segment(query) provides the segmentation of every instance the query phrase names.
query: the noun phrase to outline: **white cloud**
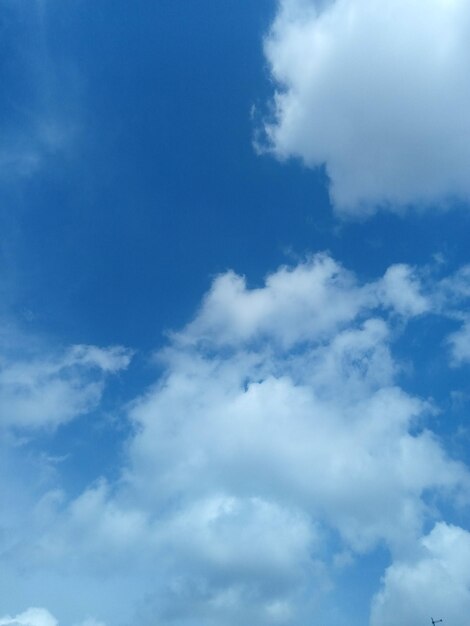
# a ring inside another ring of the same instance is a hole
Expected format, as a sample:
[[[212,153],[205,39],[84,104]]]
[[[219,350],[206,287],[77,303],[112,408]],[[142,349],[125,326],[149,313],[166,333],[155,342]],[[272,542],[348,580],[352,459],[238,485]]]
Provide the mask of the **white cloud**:
[[[35,336],[26,336],[11,326],[8,333],[0,337],[0,576],[2,583],[0,590],[0,605],[4,607],[33,604],[43,604],[52,608],[55,613],[63,615],[68,591],[66,579],[52,580],[54,567],[35,576],[45,561],[40,561],[38,554],[44,552],[43,543],[47,541],[47,532],[50,526],[56,524],[58,512],[66,503],[67,497],[61,489],[61,458],[57,458],[57,452],[48,452],[47,443],[43,443],[38,451],[37,442],[28,443],[37,435],[41,436],[44,429],[49,429],[47,440],[56,442],[55,427],[99,406],[107,379],[111,375],[127,367],[132,356],[132,352],[120,347],[102,348],[80,345],[64,350],[53,349]],[[17,626],[56,626],[57,622],[44,610],[31,609],[15,617],[4,617],[2,623]],[[71,624],[84,615],[74,615]],[[75,602],[69,598],[68,602],[72,608]],[[92,606],[88,606],[86,613],[93,611]],[[82,579],[79,584],[86,586],[86,582]],[[47,562],[51,566],[53,559],[49,558]]]
[[[283,267],[266,278],[265,286],[255,289],[248,289],[244,278],[231,272],[219,276],[214,282],[195,320],[184,331],[175,337],[182,343],[207,342],[218,345],[232,345],[269,338],[273,342],[286,349],[305,341],[317,341],[328,337],[357,318],[360,313],[379,305],[395,309],[398,314],[408,317],[424,312],[429,306],[425,298],[420,292],[419,279],[411,268],[405,265],[392,265],[380,281],[359,285],[354,276],[326,254],[317,254],[293,268]]]
[[[467,320],[458,331],[449,335],[448,340],[454,365],[460,365],[470,362],[470,320]]]
[[[339,326],[353,319],[370,298],[369,293],[355,284],[354,277],[327,255],[318,255],[292,269],[286,267],[267,277],[265,286],[258,289],[248,289],[244,278],[231,272],[222,275],[217,278],[205,299],[199,314],[181,338],[187,341],[209,341],[213,343],[234,345],[266,336],[288,348],[296,343],[329,334]]]
[[[0,618],[0,626],[58,626],[58,622],[47,610],[40,608],[31,608],[15,617],[7,616]]]
[[[187,497],[205,497],[208,490],[232,494],[238,497],[256,496],[288,506],[294,503],[314,519],[320,519],[339,531],[347,545],[359,551],[368,549],[382,539],[393,545],[409,540],[420,528],[426,510],[420,495],[429,488],[452,488],[467,479],[464,468],[448,460],[436,440],[426,430],[412,436],[409,432],[427,409],[426,404],[408,395],[393,385],[394,368],[387,344],[388,338],[383,322],[371,319],[360,328],[339,333],[329,345],[309,349],[288,359],[276,359],[272,353],[259,353],[254,361],[244,354],[222,359],[196,357],[184,361],[179,353],[168,361],[168,379],[134,408],[133,417],[139,428],[131,447],[133,463],[132,479],[158,507],[171,498],[184,502]]]
[[[327,548],[330,529],[339,534],[343,552],[360,554],[383,542],[397,555],[416,545],[424,522],[434,514],[427,506],[425,494],[453,493],[469,486],[469,474],[463,465],[449,460],[437,438],[423,427],[430,405],[395,386],[399,368],[390,351],[394,316],[406,318],[432,310],[432,301],[423,295],[418,273],[407,266],[392,266],[380,280],[363,284],[326,255],[318,255],[292,269],[283,268],[268,277],[264,286],[249,290],[244,280],[231,272],[216,279],[195,319],[175,337],[173,344],[159,355],[166,370],[161,381],[134,405],[131,414],[137,429],[129,448],[129,466],[124,477],[129,491],[149,511],[166,511],[152,534],[154,548],[162,550],[156,536],[163,536],[173,553],[172,576],[190,569],[188,588],[198,588],[203,579],[206,595],[190,594],[185,585],[184,603],[202,602],[208,611],[215,599],[247,581],[247,574],[240,569],[240,560],[249,568],[251,561],[243,552],[248,537],[258,566],[254,588],[276,571],[270,547],[271,526],[279,519],[276,546],[286,557],[282,570],[301,573],[293,588],[286,578],[275,594],[285,610],[285,624],[295,623],[303,617],[291,607],[307,607],[307,595],[326,588],[336,561]],[[232,596],[231,611],[211,614],[215,623],[272,623],[266,612],[274,598],[266,591],[256,599],[264,617],[243,614],[244,594]],[[271,510],[270,523],[253,508],[254,501]],[[296,526],[297,547],[290,545],[292,531]],[[221,575],[221,560],[233,575]],[[316,530],[313,535],[306,532],[309,522]],[[169,604],[181,601],[177,593]],[[264,537],[258,543],[251,536]],[[227,582],[221,590],[220,578]]]
[[[386,272],[382,280],[382,284],[383,290],[382,297],[385,303],[389,303],[399,314],[406,316],[412,316],[421,314],[431,309],[431,304],[427,298],[420,292],[422,290],[419,279],[414,273],[412,269],[406,265],[400,264],[391,266]]]
[[[162,623],[186,624],[188,610],[211,623],[293,624],[303,619],[314,598],[327,590],[337,568],[337,552],[359,555],[383,543],[396,555],[417,545],[424,522],[434,515],[426,503],[428,493],[453,495],[469,485],[466,467],[448,458],[439,440],[424,427],[430,404],[406,393],[395,384],[399,365],[392,356],[394,320],[424,313],[431,305],[422,290],[417,272],[405,266],[392,266],[381,279],[363,284],[326,255],[318,255],[293,268],[282,268],[268,277],[264,286],[249,290],[244,280],[231,272],[216,279],[197,315],[159,355],[165,372],[159,382],[132,405],[131,417],[136,429],[128,447],[128,463],[119,485],[96,484],[64,508],[60,502],[55,519],[35,550],[39,561],[67,562],[69,567],[78,568],[77,555],[94,571],[106,574],[127,566],[154,580],[155,613]],[[330,555],[331,532],[340,536],[340,548]]]
[[[444,622],[457,626],[465,626],[468,622],[468,616],[470,612],[470,571],[468,565],[470,561],[470,533],[462,528],[441,523],[436,525],[430,534],[422,538],[418,553],[405,560],[396,562],[388,568],[383,580],[383,588],[374,600],[371,619],[371,626],[391,626],[397,623],[409,626],[430,621],[430,615],[436,619],[444,617]]]
[[[0,355],[0,427],[27,428],[55,427],[91,410],[96,407],[102,395],[105,375],[127,368],[133,353],[121,347],[102,348],[81,345],[73,347],[59,354],[18,356],[14,357],[10,354]]]
[[[343,214],[357,215],[368,214],[380,208],[398,210],[411,205],[429,205],[444,204],[453,197],[470,198],[470,144],[464,140],[470,130],[470,8],[466,0],[384,0],[379,4],[373,0],[333,0],[320,5],[313,0],[280,0],[277,18],[265,42],[265,52],[272,75],[278,87],[274,100],[274,121],[266,125],[269,149],[280,158],[298,157],[311,167],[325,166],[330,180],[330,193],[335,209]]]
[[[334,584],[343,567],[359,567],[363,554],[385,545],[396,564],[419,548],[424,527],[437,516],[441,495],[449,506],[470,487],[468,468],[448,457],[441,441],[426,427],[433,403],[414,396],[397,384],[401,366],[393,356],[393,344],[406,319],[436,310],[435,297],[421,283],[419,271],[403,265],[393,266],[379,279],[364,283],[324,253],[269,275],[264,285],[250,290],[243,279],[232,272],[216,278],[194,319],[174,337],[159,355],[162,374],[158,381],[130,405],[129,416],[134,427],[126,448],[126,462],[118,481],[98,480],[75,498],[52,488],[30,508],[27,531],[3,550],[5,562],[24,564],[32,571],[51,571],[65,579],[100,581],[82,596],[90,613],[109,623],[116,623],[118,608],[99,596],[102,584],[131,590],[123,600],[131,623],[187,626],[194,621],[212,626],[291,624],[304,623],[321,610],[322,602],[335,603]],[[61,367],[113,371],[127,364],[128,353],[79,347],[60,357]],[[8,529],[15,524],[2,513]],[[136,610],[138,597],[147,598]]]

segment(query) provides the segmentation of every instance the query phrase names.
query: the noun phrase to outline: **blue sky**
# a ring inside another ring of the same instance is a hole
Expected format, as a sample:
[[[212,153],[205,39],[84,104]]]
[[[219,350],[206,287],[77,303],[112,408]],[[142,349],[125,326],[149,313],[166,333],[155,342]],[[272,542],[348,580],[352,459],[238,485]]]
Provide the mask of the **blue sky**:
[[[469,429],[470,299],[469,251],[470,13],[464,0],[385,0],[379,12],[373,0],[144,1],[112,1],[5,0],[0,8],[0,453],[0,625],[11,626],[215,626],[325,623],[381,626],[423,624],[432,616],[460,626],[470,607]]]

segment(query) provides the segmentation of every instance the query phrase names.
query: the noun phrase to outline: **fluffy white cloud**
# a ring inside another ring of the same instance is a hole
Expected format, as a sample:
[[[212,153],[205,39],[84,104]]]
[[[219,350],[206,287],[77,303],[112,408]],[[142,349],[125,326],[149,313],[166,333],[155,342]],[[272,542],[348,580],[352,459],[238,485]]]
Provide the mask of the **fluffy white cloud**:
[[[376,597],[372,607],[371,626],[391,626],[398,623],[408,626],[428,622],[431,615],[436,619],[445,617],[445,622],[457,626],[465,626],[468,622],[468,616],[470,612],[470,571],[468,565],[470,561],[470,533],[461,528],[441,523],[436,525],[432,532],[421,540],[418,553],[405,560],[396,562],[388,568],[383,580],[383,588]]]
[[[284,268],[269,276],[264,287],[248,291],[242,279],[230,273],[217,279],[196,319],[176,338],[176,343],[161,356],[166,366],[165,380],[136,405],[131,414],[139,428],[130,448],[132,467],[129,477],[133,485],[162,505],[170,498],[207,497],[207,492],[228,493],[237,497],[259,497],[289,506],[293,503],[311,516],[335,528],[352,549],[365,550],[381,539],[395,545],[419,532],[425,509],[421,496],[427,489],[452,487],[467,479],[465,469],[447,459],[437,441],[426,430],[410,435],[429,406],[394,386],[396,366],[391,355],[387,308],[393,305],[394,314],[412,315],[423,312],[428,306],[409,267],[392,266],[381,281],[358,286],[353,276],[322,254],[291,270]],[[435,469],[429,463],[428,458],[436,460]]]
[[[449,459],[436,437],[425,428],[423,420],[432,407],[395,386],[399,367],[391,353],[393,320],[422,314],[432,308],[432,299],[424,295],[417,272],[406,266],[392,266],[380,280],[363,284],[326,255],[318,255],[292,269],[283,268],[268,277],[264,286],[249,290],[244,280],[231,272],[216,279],[195,319],[173,338],[173,343],[159,355],[166,372],[161,381],[133,406],[131,414],[137,430],[129,448],[129,466],[125,476],[128,492],[148,510],[166,511],[152,533],[154,548],[162,535],[174,555],[169,580],[177,579],[189,569],[181,596],[168,594],[168,618],[177,604],[202,604],[216,623],[276,623],[266,612],[275,598],[262,585],[276,569],[271,552],[281,551],[283,572],[298,571],[300,578],[284,578],[275,595],[285,610],[280,623],[296,623],[303,614],[292,607],[308,607],[307,597],[328,585],[329,560],[336,562],[328,547],[331,528],[341,537],[341,550],[363,553],[383,541],[395,555],[412,550],[431,511],[426,507],[426,493],[452,493],[469,486],[469,475],[464,466]],[[252,568],[243,548],[250,539],[258,569],[249,584],[258,589],[256,617],[242,612],[249,600],[240,589],[249,577],[240,568],[240,560]],[[230,609],[218,613],[213,607],[220,595],[231,597]],[[268,518],[258,513],[259,505],[272,512]],[[188,592],[203,585],[204,593]],[[292,529],[298,539],[292,545]],[[310,522],[316,533],[307,532]],[[176,623],[185,623],[183,614]]]
[[[75,346],[60,354],[16,356],[0,354],[0,427],[5,427],[21,429],[27,428],[54,427],[91,410],[97,405],[102,395],[105,375],[127,368],[131,358],[131,352],[121,347],[102,348],[82,345]]]
[[[319,255],[293,269],[285,267],[267,277],[265,286],[258,289],[247,289],[244,278],[231,272],[222,275],[217,278],[205,299],[199,314],[179,338],[185,341],[206,341],[217,344],[235,345],[267,336],[287,348],[299,342],[329,334],[339,326],[354,318],[373,296],[369,289],[358,287],[353,276],[342,268],[332,259],[325,255]]]
[[[335,209],[344,214],[366,214],[381,208],[398,210],[411,205],[432,205],[444,203],[454,197],[470,198],[470,145],[463,139],[470,132],[470,8],[466,0],[384,0],[379,4],[373,0],[333,0],[321,4],[313,0],[280,0],[278,14],[265,43],[265,53],[278,88],[274,100],[274,120],[265,126],[269,149],[280,158],[299,157],[311,168],[325,165],[330,181],[330,193]]]
[[[49,490],[31,509],[27,533],[3,551],[7,564],[26,562],[33,571],[50,569],[66,578],[104,580],[125,590],[133,580],[126,611],[140,596],[146,599],[130,622],[182,626],[203,623],[212,626],[291,624],[307,622],[326,600],[342,563],[350,567],[377,546],[386,546],[397,563],[419,547],[424,525],[434,519],[442,495],[449,504],[470,487],[468,468],[448,457],[439,439],[425,425],[433,403],[416,397],[398,386],[400,363],[393,357],[393,342],[407,319],[436,310],[442,303],[421,284],[419,271],[404,265],[391,266],[382,278],[363,283],[324,253],[291,268],[283,267],[268,276],[263,286],[250,290],[243,279],[232,272],[216,278],[193,321],[171,338],[168,346],[158,354],[162,373],[158,381],[130,405],[129,416],[134,427],[127,445],[125,466],[117,482],[99,480],[72,500],[61,490]],[[78,348],[60,362],[112,371],[126,364],[129,355]],[[117,614],[89,593],[88,611],[114,624]]]
[[[127,567],[153,581],[154,613],[163,624],[188,624],[188,612],[210,624],[292,624],[304,619],[316,598],[327,588],[339,554],[352,553],[358,555],[384,542],[395,555],[409,551],[420,538],[423,522],[434,515],[426,503],[426,493],[451,495],[469,485],[466,467],[448,458],[438,439],[426,429],[424,421],[431,405],[406,393],[395,384],[399,367],[391,353],[395,321],[425,313],[433,303],[423,292],[417,272],[406,266],[392,266],[381,279],[364,284],[326,255],[318,255],[293,268],[282,268],[268,277],[264,286],[249,290],[242,278],[230,272],[216,279],[193,322],[176,335],[159,356],[164,372],[158,383],[132,405],[130,415],[136,429],[128,447],[128,463],[118,486],[100,481],[68,505],[51,494],[40,507],[48,511],[46,530],[33,550],[39,562],[67,563],[67,568],[78,569],[83,558],[93,572],[108,575]],[[340,538],[339,552],[331,549],[332,533]]]
[[[352,273],[346,270],[326,254],[318,254],[293,268],[283,267],[267,277],[263,287],[256,289],[248,289],[244,278],[231,272],[218,276],[208,293],[196,318],[183,332],[174,337],[182,344],[207,342],[213,345],[234,345],[268,338],[277,345],[288,349],[299,343],[316,341],[330,336],[353,321],[363,312],[379,306],[392,308],[405,317],[421,314],[430,307],[421,292],[419,281],[412,268],[405,265],[392,265],[380,281],[360,285]]]
[[[7,616],[0,618],[0,626],[58,626],[58,622],[47,610],[39,608],[31,608],[15,617]]]

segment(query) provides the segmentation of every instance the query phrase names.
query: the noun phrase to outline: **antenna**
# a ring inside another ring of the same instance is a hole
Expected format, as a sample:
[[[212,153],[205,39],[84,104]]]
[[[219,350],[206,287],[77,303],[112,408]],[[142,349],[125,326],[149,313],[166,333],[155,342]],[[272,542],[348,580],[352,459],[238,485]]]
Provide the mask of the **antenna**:
[[[431,618],[432,626],[434,626],[439,623],[444,621],[442,620],[444,619],[433,620],[435,619]]]

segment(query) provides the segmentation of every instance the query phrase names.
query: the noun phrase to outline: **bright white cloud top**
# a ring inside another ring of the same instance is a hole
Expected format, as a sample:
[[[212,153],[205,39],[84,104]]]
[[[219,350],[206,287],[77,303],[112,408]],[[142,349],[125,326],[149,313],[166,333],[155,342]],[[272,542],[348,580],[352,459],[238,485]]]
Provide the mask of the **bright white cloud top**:
[[[365,215],[384,208],[396,211],[412,206],[424,208],[445,207],[454,199],[468,200],[470,196],[470,144],[467,140],[470,130],[470,8],[466,0],[333,0],[320,3],[313,0],[280,0],[277,17],[265,42],[265,51],[272,75],[278,87],[274,100],[274,120],[266,125],[269,149],[280,158],[298,157],[309,167],[325,166],[330,182],[330,196],[336,211],[344,215]]]
[[[22,563],[28,553],[28,567],[40,573],[45,567],[75,580],[112,580],[112,586],[126,591],[125,611],[141,624],[184,625],[196,623],[234,625],[301,624],[312,614],[327,615],[336,598],[332,591],[344,566],[359,570],[364,556],[383,546],[391,558],[381,586],[377,577],[371,616],[372,626],[389,626],[396,618],[396,604],[404,603],[401,624],[419,623],[426,609],[455,616],[455,625],[462,626],[470,598],[470,582],[465,574],[467,531],[439,521],[444,511],[468,507],[470,472],[463,463],[452,459],[428,424],[436,409],[432,401],[411,395],[399,383],[402,366],[393,353],[395,342],[411,318],[418,324],[429,313],[451,314],[446,285],[462,280],[465,271],[443,281],[422,281],[418,270],[402,265],[391,266],[380,280],[362,282],[327,255],[317,255],[294,267],[284,267],[267,277],[264,287],[249,289],[242,277],[230,272],[217,277],[195,317],[159,355],[164,374],[128,410],[133,427],[121,476],[116,483],[101,479],[75,498],[56,487],[37,496],[26,531],[19,514],[3,515],[3,522],[19,540],[8,545],[9,562]],[[73,350],[75,360],[113,371],[126,365],[129,357],[124,351]],[[116,619],[107,600],[106,611],[85,583],[79,585],[86,605],[108,623]]]

